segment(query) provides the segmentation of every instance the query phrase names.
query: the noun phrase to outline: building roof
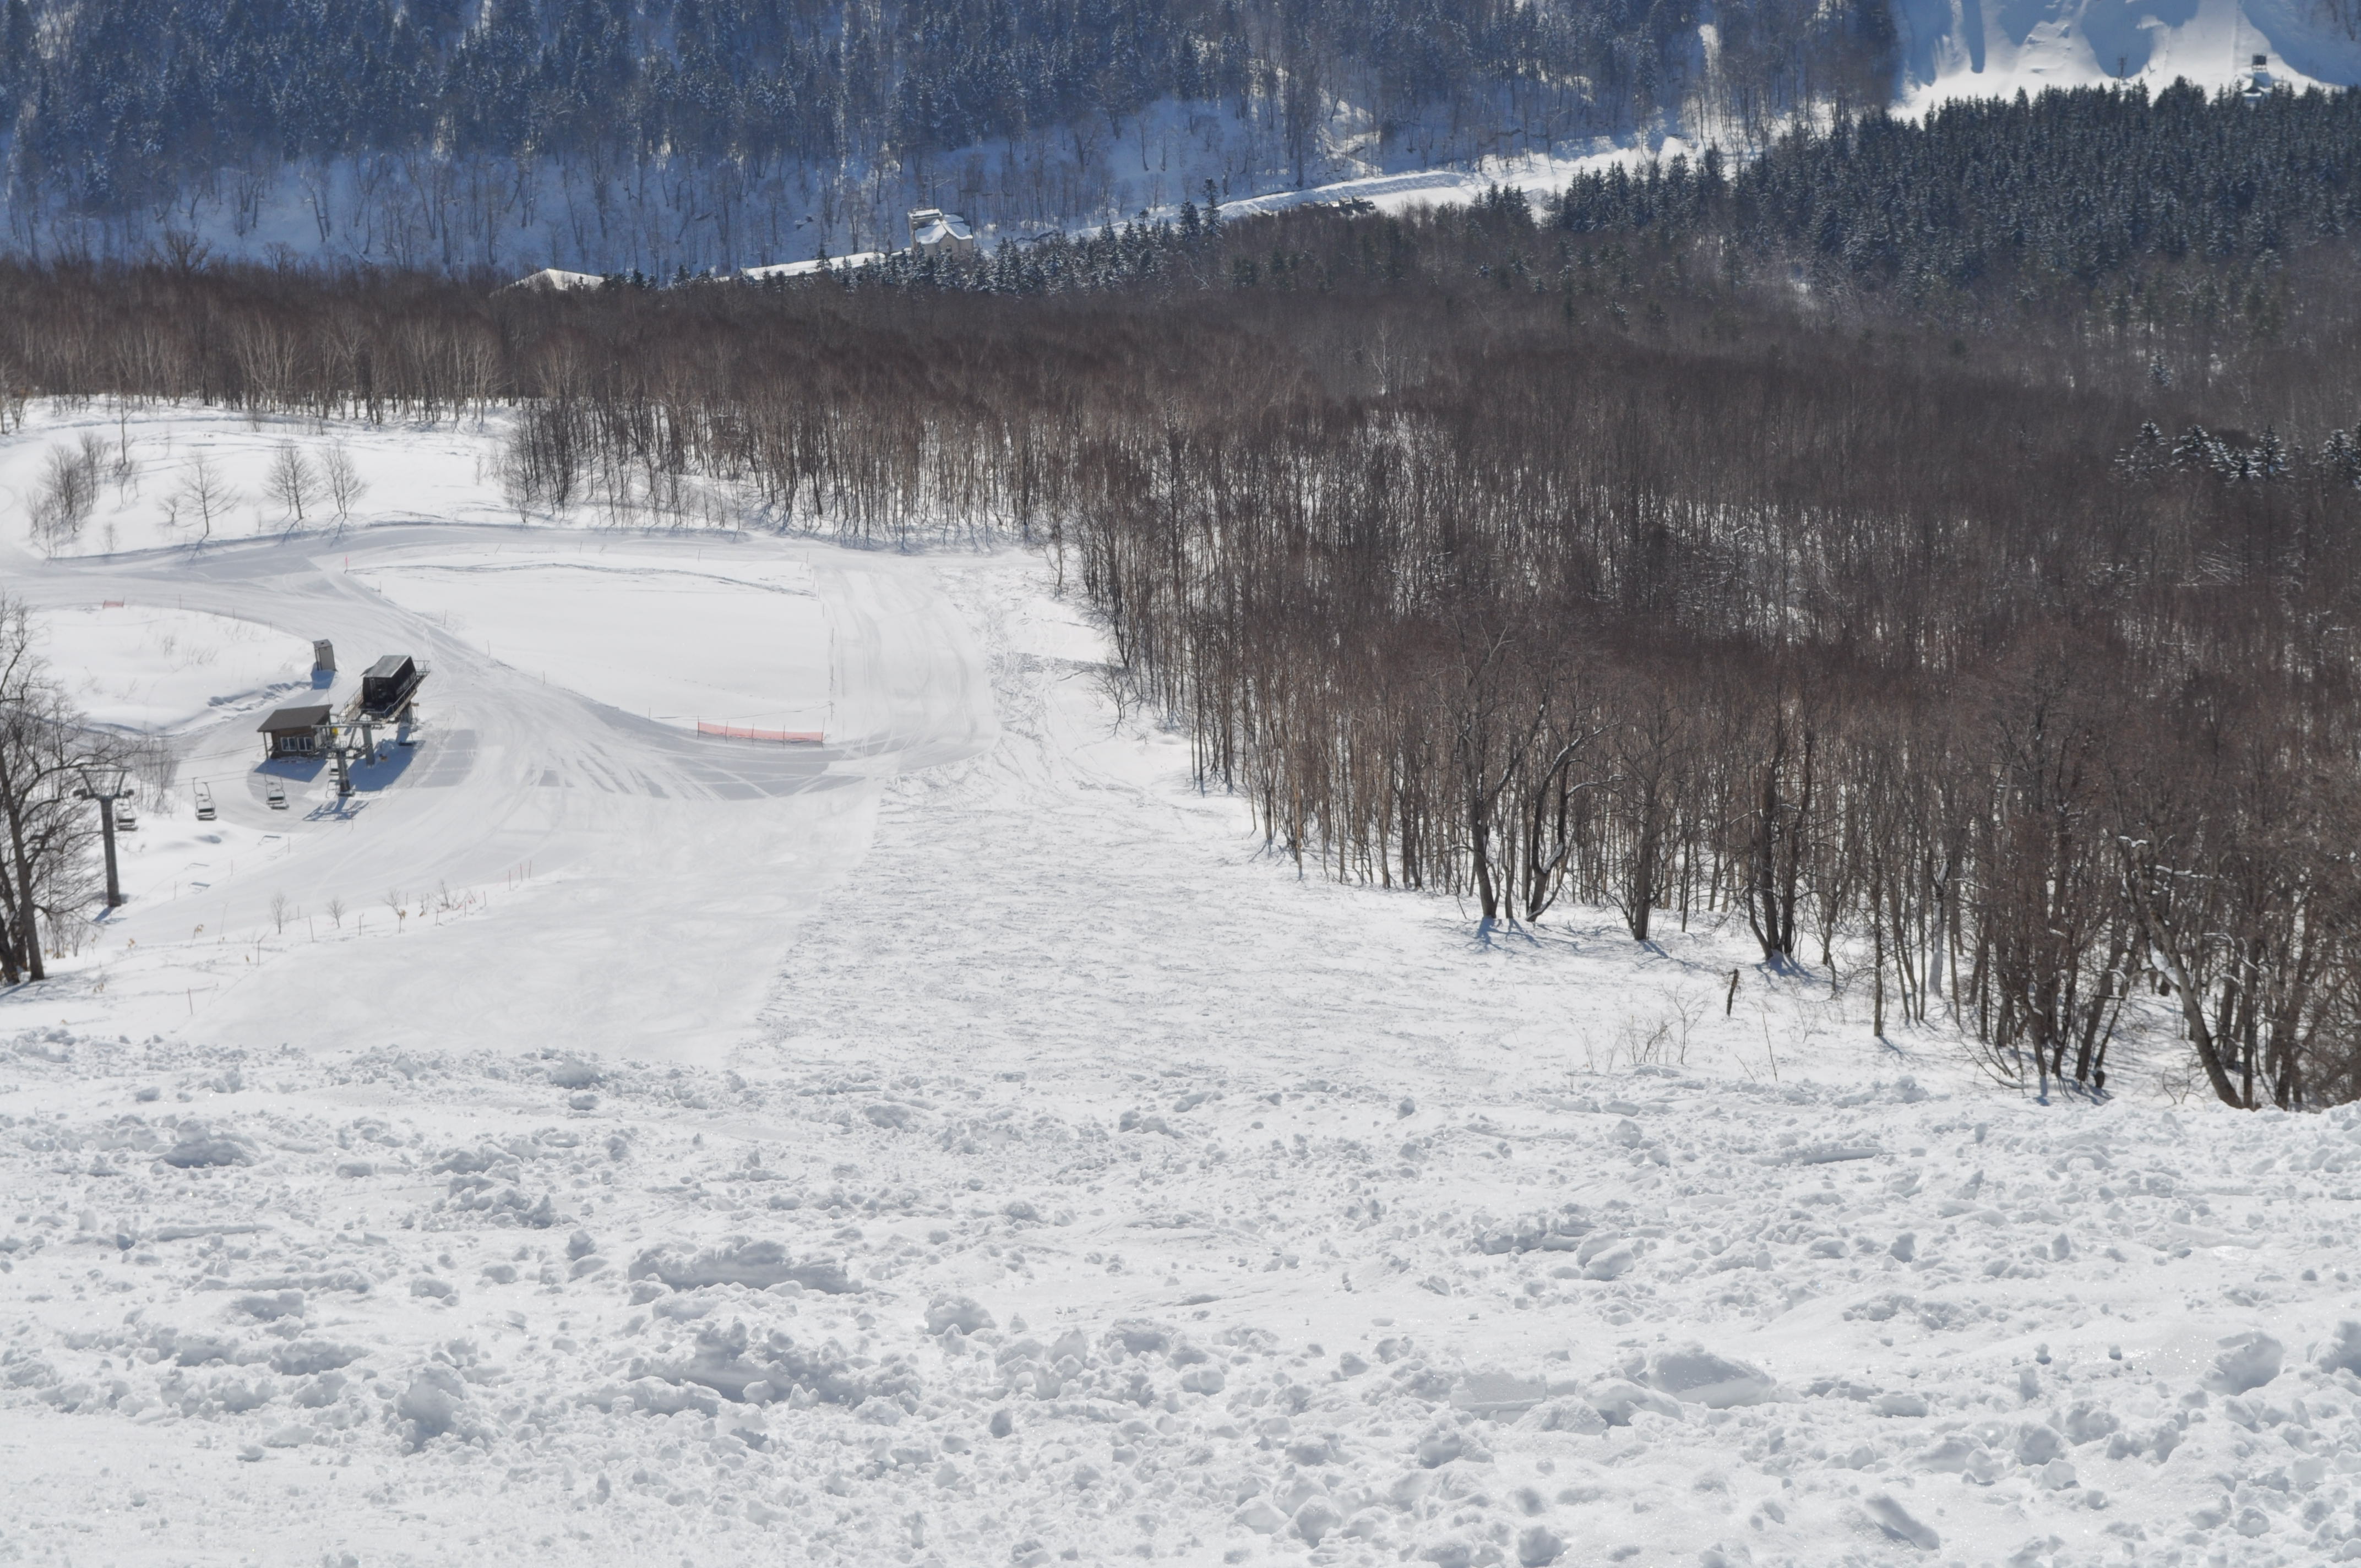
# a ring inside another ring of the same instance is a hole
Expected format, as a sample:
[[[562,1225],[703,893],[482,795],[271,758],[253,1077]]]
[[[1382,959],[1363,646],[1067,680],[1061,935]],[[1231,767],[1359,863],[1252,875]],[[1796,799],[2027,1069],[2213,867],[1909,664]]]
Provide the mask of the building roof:
[[[371,665],[366,673],[365,679],[383,679],[400,676],[412,663],[411,655],[390,653],[382,656]]]
[[[259,733],[277,733],[314,728],[327,721],[331,709],[326,704],[281,707],[269,714],[257,729]]]
[[[972,240],[972,232],[962,216],[930,208],[916,210],[908,214],[914,246],[924,248],[939,246],[946,242],[964,242]]]

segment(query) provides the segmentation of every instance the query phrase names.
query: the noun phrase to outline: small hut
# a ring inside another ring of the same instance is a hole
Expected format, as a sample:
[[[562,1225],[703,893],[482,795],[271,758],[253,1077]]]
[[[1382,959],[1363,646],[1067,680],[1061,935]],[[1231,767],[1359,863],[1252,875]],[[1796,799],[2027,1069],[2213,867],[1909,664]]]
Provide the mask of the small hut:
[[[282,707],[272,712],[258,725],[258,732],[266,737],[266,761],[292,757],[308,758],[316,753],[318,729],[329,721],[330,708],[325,704]]]

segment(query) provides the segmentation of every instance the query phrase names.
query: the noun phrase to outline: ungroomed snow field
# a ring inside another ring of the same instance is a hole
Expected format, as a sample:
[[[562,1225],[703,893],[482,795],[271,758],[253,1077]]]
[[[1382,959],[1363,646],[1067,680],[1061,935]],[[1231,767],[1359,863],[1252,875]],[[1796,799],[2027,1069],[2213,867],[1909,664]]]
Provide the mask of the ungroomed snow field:
[[[31,553],[16,503],[0,567],[94,718],[166,738],[175,768],[122,846],[129,904],[0,1011],[0,1561],[94,1563],[609,1563],[2293,1564],[2361,1559],[2361,1308],[2350,1272],[2361,1193],[2361,1116],[2237,1114],[2203,1103],[2161,1044],[2123,1065],[2114,1099],[2043,1104],[1991,1082],[1949,1028],[1872,1038],[1863,1001],[1821,973],[1765,970],[1739,928],[1692,927],[1640,948],[1595,910],[1484,939],[1453,900],[1323,883],[1263,849],[1240,802],[1193,787],[1185,740],[1115,701],[1100,633],[1033,554],[892,555],[755,534],[500,524],[481,429],[350,433],[380,466],[368,516],[196,544],[118,499],[117,543]],[[323,771],[260,762],[258,714],[280,701],[342,700],[368,660],[398,650],[429,666],[418,727],[340,801]],[[150,498],[194,443],[265,461],[273,433],[188,412],[148,415]],[[823,735],[801,745],[700,735],[697,719]],[[46,410],[0,460],[6,476],[72,416]],[[313,697],[311,640],[333,639],[343,672]]]

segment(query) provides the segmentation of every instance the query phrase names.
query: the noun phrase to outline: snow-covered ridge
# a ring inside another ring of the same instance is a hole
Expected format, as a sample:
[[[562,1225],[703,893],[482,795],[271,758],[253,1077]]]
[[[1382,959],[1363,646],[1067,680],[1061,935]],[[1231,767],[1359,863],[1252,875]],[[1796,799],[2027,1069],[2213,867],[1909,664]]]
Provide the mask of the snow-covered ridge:
[[[2342,0],[1893,0],[1903,51],[1898,103],[1914,111],[1946,99],[2040,92],[2045,87],[2143,82],[2154,89],[2183,78],[2202,87],[2243,86],[2252,80],[2255,56],[2263,56],[2269,81],[2287,85],[2350,86],[2361,82],[2361,12]]]

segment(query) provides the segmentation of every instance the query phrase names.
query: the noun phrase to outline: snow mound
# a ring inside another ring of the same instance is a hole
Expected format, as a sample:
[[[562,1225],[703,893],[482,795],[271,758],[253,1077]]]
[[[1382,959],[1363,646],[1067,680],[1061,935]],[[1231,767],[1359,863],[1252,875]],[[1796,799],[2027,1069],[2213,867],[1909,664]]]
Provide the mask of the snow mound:
[[[1655,1388],[1680,1400],[1715,1409],[1763,1403],[1773,1397],[1776,1386],[1769,1375],[1748,1364],[1725,1357],[1693,1343],[1686,1348],[1658,1354],[1651,1363],[1648,1380]]]
[[[2274,1381],[2282,1368],[2284,1350],[2279,1339],[2260,1331],[2248,1331],[2223,1338],[2221,1354],[2215,1358],[2213,1385],[2224,1392],[2234,1395],[2246,1393]]]
[[[253,1140],[233,1130],[193,1118],[180,1126],[173,1146],[159,1156],[164,1164],[184,1169],[249,1165],[260,1157]]]
[[[856,1289],[840,1261],[821,1259],[795,1262],[782,1243],[740,1239],[691,1254],[676,1244],[650,1249],[635,1259],[627,1276],[633,1280],[656,1280],[678,1292],[731,1284],[763,1288],[787,1283],[825,1294],[849,1294]]]

